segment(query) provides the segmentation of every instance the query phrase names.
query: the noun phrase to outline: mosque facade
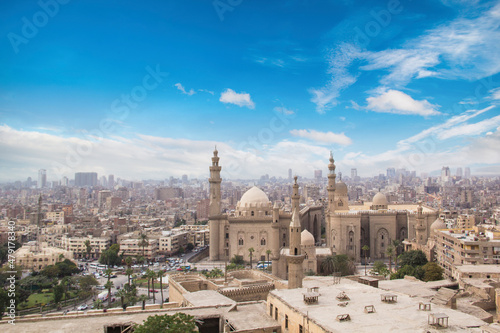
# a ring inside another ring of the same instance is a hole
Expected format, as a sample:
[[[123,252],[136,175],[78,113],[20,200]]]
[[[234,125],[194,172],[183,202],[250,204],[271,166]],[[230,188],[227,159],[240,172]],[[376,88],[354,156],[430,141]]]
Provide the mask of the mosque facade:
[[[384,194],[378,192],[370,203],[350,206],[348,202],[348,188],[342,181],[336,182],[335,166],[332,154],[330,158],[327,189],[328,195],[327,207],[320,206],[308,206],[299,210],[299,187],[296,176],[293,188],[291,212],[287,211],[277,202],[273,204],[262,190],[255,186],[244,193],[232,214],[221,214],[221,183],[218,151],[215,149],[210,168],[210,200],[209,209],[210,243],[209,256],[212,261],[230,260],[236,255],[242,256],[248,262],[250,258],[249,248],[253,248],[252,258],[254,262],[272,259],[272,274],[286,280],[292,267],[293,273],[297,277],[296,264],[300,261],[302,274],[309,272],[317,273],[323,258],[333,254],[347,254],[358,262],[365,256],[363,248],[366,244],[370,248],[366,256],[373,260],[385,258],[387,248],[393,240],[413,239],[425,244],[430,235],[430,225],[437,219],[438,211],[418,204],[389,204]],[[321,244],[321,227],[323,223],[326,231],[326,241]],[[299,254],[295,254],[296,247],[291,251],[293,242],[300,241]],[[298,225],[301,231],[300,235],[292,234]]]

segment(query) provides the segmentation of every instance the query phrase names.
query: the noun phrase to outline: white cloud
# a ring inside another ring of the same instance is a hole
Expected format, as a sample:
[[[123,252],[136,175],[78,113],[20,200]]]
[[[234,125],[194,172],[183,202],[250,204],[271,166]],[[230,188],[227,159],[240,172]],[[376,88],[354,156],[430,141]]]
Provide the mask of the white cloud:
[[[292,115],[296,113],[292,110],[288,109],[285,107],[276,107],[275,106],[274,111],[281,113],[285,115]]]
[[[314,130],[309,130],[303,129],[299,130],[295,129],[289,132],[294,136],[304,138],[317,142],[327,144],[331,144],[333,143],[343,145],[348,145],[352,144],[352,140],[343,133],[337,134],[339,133],[327,132],[321,132]]]
[[[227,88],[226,91],[222,92],[219,101],[226,103],[234,104],[239,106],[242,107],[244,106],[250,108],[248,109],[253,109],[255,108],[255,104],[251,99],[250,94],[244,92],[240,93],[237,93],[231,89]]]
[[[368,106],[367,104],[367,109],[377,112],[391,113],[426,116],[437,115],[441,113],[436,110],[439,106],[430,103],[426,100],[419,101],[414,99],[410,96],[400,91],[394,90],[389,90],[375,97],[371,97],[367,98]]]
[[[357,79],[355,75],[351,74],[348,69],[352,62],[361,56],[360,49],[356,46],[349,44],[342,44],[328,52],[328,68],[327,73],[329,76],[329,81],[323,88],[310,88],[309,92],[312,96],[311,100],[316,106],[316,111],[321,114],[325,113],[329,109],[337,105],[337,98],[339,97],[340,91],[355,83]]]
[[[214,91],[212,91],[205,89],[198,89],[198,91],[203,92],[210,93],[208,94],[214,95]]]
[[[437,137],[442,140],[447,139],[454,137],[467,135],[466,136],[478,135],[484,133],[493,128],[500,126],[500,115],[495,117],[488,119],[472,124],[465,124],[446,130],[442,131],[437,134]]]
[[[184,87],[183,87],[181,83],[176,83],[175,85],[179,91],[180,90],[183,94],[189,95],[190,96],[195,94],[196,92],[192,89],[191,89],[188,91],[186,91]]]
[[[489,91],[490,93],[490,99],[496,100],[500,100],[500,88],[495,88],[497,89],[493,89]]]

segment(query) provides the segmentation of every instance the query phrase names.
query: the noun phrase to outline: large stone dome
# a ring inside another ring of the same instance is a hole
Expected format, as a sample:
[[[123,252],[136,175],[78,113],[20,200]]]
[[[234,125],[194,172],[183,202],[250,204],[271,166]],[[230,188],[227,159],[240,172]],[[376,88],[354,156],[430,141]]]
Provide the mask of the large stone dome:
[[[388,204],[387,198],[386,197],[383,193],[379,192],[373,198],[373,200],[372,205],[377,206],[387,206]]]
[[[430,231],[433,232],[434,232],[439,229],[447,229],[447,226],[445,222],[441,218],[437,218],[431,225],[430,227]]]
[[[314,236],[306,229],[301,232],[301,245],[306,246],[314,246],[315,243]]]
[[[258,204],[262,204],[266,205],[270,202],[268,197],[262,190],[255,186],[243,194],[243,195],[240,200],[240,207],[258,206]]]
[[[237,212],[237,216],[266,216],[271,214],[272,208],[272,204],[269,199],[267,195],[260,189],[255,186],[245,192],[238,203],[236,208]]]

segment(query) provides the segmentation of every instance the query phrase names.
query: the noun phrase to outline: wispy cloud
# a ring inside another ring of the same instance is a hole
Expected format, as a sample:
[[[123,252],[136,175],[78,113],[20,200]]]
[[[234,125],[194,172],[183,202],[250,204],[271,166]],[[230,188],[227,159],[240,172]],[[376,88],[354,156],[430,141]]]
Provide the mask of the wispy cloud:
[[[411,115],[431,116],[441,114],[436,109],[440,106],[429,103],[427,100],[418,101],[403,92],[395,90],[388,90],[377,96],[367,98],[368,105],[366,109],[377,112],[392,113]]]
[[[323,132],[318,131],[314,130],[300,129],[294,129],[289,132],[294,136],[299,137],[307,139],[323,144],[339,144],[344,146],[352,144],[352,140],[343,133]]]
[[[223,92],[221,94],[219,101],[225,103],[233,104],[237,105],[241,107],[246,107],[250,109],[254,109],[255,108],[255,104],[251,99],[251,98],[250,94],[244,92],[240,93],[237,93],[233,90],[228,88]]]
[[[499,126],[500,126],[500,115],[476,123],[470,124],[462,124],[464,125],[454,127],[450,129],[439,132],[436,136],[440,139],[448,139],[453,137],[462,136],[472,136],[481,134]]]
[[[355,75],[351,74],[348,69],[352,62],[360,57],[360,49],[356,46],[344,43],[333,49],[328,52],[328,66],[327,75],[330,77],[328,82],[323,88],[310,88],[309,92],[312,96],[311,100],[316,106],[316,111],[321,114],[338,104],[337,103],[337,98],[339,97],[340,91],[355,83],[357,79]]]
[[[495,88],[497,89],[493,89],[489,91],[490,94],[489,98],[493,100],[500,100],[500,88]]]
[[[188,95],[190,96],[195,94],[196,92],[192,89],[191,89],[188,91],[186,91],[185,87],[180,83],[176,83],[175,86],[179,90],[184,94]]]
[[[285,107],[276,107],[275,106],[274,111],[281,113],[285,115],[292,115],[296,113],[292,110],[288,109]]]

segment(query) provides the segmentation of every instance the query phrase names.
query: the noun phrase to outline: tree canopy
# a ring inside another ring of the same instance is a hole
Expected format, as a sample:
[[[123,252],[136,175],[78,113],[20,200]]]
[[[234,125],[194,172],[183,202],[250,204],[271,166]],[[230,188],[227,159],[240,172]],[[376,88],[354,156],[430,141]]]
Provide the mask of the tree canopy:
[[[421,266],[425,265],[428,261],[424,253],[420,250],[412,250],[404,252],[398,257],[400,266],[402,267],[406,265],[413,266]]]
[[[150,316],[144,321],[142,325],[135,326],[134,331],[136,333],[194,333],[198,331],[194,317],[183,313],[177,313],[173,315],[158,315]]]

